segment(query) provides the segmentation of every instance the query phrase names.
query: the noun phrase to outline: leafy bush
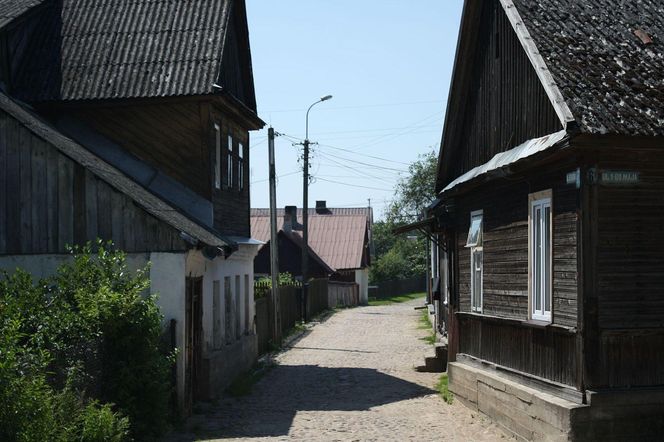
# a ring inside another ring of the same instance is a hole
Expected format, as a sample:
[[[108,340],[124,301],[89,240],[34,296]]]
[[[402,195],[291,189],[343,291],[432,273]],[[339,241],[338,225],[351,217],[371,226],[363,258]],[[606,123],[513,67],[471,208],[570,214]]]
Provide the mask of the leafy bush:
[[[0,280],[0,440],[45,440],[126,441],[129,428],[133,437],[143,441],[158,436],[167,426],[170,390],[169,373],[174,355],[167,355],[160,346],[162,331],[162,318],[153,296],[146,296],[148,281],[145,269],[134,273],[127,268],[125,255],[99,243],[97,252],[93,255],[90,245],[72,250],[72,260],[60,267],[56,275],[33,284],[30,276],[21,270]]]

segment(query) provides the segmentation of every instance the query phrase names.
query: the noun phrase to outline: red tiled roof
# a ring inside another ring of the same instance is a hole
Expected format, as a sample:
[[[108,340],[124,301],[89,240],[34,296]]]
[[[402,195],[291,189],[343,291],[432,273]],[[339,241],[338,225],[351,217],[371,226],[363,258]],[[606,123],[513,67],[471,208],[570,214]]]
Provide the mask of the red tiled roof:
[[[338,270],[363,268],[363,256],[366,246],[365,240],[371,217],[371,211],[367,208],[358,209],[348,208],[329,208],[330,214],[317,214],[314,209],[309,209],[309,245],[331,268]],[[269,209],[251,209],[251,237],[265,242],[269,241],[270,233]],[[277,213],[278,229],[282,230],[284,210],[279,209]],[[298,209],[298,222],[302,221],[302,210]]]

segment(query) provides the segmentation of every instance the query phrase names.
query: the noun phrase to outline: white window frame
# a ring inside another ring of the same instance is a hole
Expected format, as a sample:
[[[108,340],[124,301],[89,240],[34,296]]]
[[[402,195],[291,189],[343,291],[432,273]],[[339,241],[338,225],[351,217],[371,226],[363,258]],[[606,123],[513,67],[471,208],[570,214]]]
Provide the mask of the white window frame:
[[[238,187],[241,192],[244,188],[244,145],[241,141],[238,144]]]
[[[483,210],[477,210],[470,213],[470,222],[468,238],[466,246],[470,249],[470,284],[471,288],[470,293],[471,312],[482,313],[483,307],[483,220]],[[476,241],[471,241],[471,234],[473,222],[479,219],[479,231]],[[476,275],[477,259],[478,253],[480,257],[479,262],[479,287],[476,287]]]
[[[529,275],[528,283],[529,303],[529,318],[533,320],[552,322],[553,288],[553,224],[552,193],[550,189],[529,195],[529,210],[528,215],[529,237],[528,261]],[[545,215],[548,207],[548,216]],[[546,299],[548,293],[548,303]],[[537,305],[539,300],[539,309]]]
[[[234,183],[233,162],[234,164],[233,157],[233,145],[234,141],[232,136],[233,135],[229,134],[227,140],[228,140],[227,153],[227,186],[230,190],[234,187]]]
[[[221,189],[221,156],[222,152],[221,145],[221,127],[216,123],[214,124],[215,136],[215,189]]]

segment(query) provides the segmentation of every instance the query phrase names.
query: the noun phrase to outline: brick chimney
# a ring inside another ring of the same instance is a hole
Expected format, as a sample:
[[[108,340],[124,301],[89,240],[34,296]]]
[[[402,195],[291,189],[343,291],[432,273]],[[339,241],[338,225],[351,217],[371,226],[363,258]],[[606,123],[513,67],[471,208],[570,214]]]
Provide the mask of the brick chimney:
[[[317,200],[316,202],[316,206],[315,210],[317,214],[331,214],[330,210],[326,207],[326,201],[324,200]]]
[[[297,231],[301,231],[303,228],[303,226],[297,222],[297,206],[285,206],[284,213],[284,219],[283,230],[288,233],[290,233],[294,230]]]

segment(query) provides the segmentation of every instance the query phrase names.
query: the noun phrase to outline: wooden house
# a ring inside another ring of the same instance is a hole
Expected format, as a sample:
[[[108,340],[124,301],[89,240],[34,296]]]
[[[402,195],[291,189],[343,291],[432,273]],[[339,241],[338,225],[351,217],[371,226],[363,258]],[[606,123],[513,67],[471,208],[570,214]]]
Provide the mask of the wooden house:
[[[449,387],[461,400],[497,420],[519,436],[529,440],[660,440],[664,427],[664,155],[664,10],[660,1],[559,0],[553,1],[507,0],[465,0],[440,154],[436,188],[437,196],[427,219],[410,227],[426,229],[437,237],[442,298],[440,313],[449,337]]]
[[[302,225],[297,223],[296,216],[297,210],[295,206],[285,206],[284,211],[284,221],[277,234],[279,273],[288,273],[298,280],[302,280],[302,252],[304,248],[304,242],[300,233]],[[267,277],[271,276],[271,239],[269,236],[262,239],[263,243],[254,261],[254,273],[256,277],[260,276]],[[308,277],[315,279],[327,279],[336,272],[309,246],[308,251]],[[264,236],[263,224],[266,220],[254,217],[254,225],[261,230],[261,236]]]
[[[327,207],[326,201],[317,201],[315,208],[309,209],[308,217],[309,227],[309,247],[333,273],[330,280],[342,283],[355,283],[358,287],[358,301],[362,304],[368,303],[368,279],[371,262],[371,236],[373,220],[372,208],[333,208]],[[269,209],[251,209],[252,236],[263,242],[268,242],[270,237]],[[297,224],[297,219],[301,219],[302,210],[288,205],[286,209],[278,209],[277,214],[278,230],[290,231],[290,235],[296,238],[301,238],[293,227]],[[314,257],[314,266],[318,265]],[[320,271],[326,271],[321,267]]]
[[[177,346],[177,391],[181,407],[187,411],[194,400],[216,396],[238,373],[252,366],[256,356],[253,292],[253,260],[261,242],[251,239],[249,213],[249,132],[265,125],[257,116],[244,0],[203,0],[195,2],[97,2],[21,0],[0,1],[0,247],[0,269],[24,268],[39,277],[52,272],[59,261],[67,259],[66,246],[100,239],[113,241],[136,267],[151,261],[150,280]]]

